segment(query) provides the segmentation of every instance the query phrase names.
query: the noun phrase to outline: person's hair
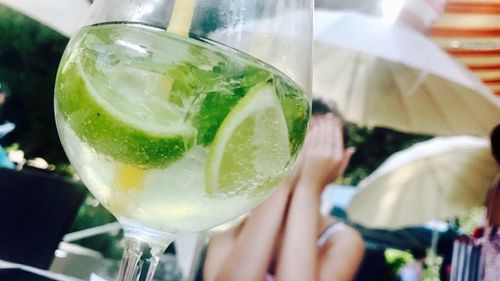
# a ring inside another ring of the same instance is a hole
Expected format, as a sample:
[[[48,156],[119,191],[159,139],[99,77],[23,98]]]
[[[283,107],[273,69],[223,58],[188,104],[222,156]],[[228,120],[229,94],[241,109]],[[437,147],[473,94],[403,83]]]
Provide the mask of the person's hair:
[[[325,115],[329,113],[331,113],[337,118],[341,121],[342,125],[343,141],[344,147],[347,147],[347,143],[349,135],[347,124],[344,118],[338,109],[337,105],[332,101],[326,101],[322,99],[316,98],[314,98],[312,102],[312,115]]]
[[[493,157],[494,157],[498,164],[500,164],[500,123],[496,125],[492,131],[490,137],[491,145],[491,149]]]

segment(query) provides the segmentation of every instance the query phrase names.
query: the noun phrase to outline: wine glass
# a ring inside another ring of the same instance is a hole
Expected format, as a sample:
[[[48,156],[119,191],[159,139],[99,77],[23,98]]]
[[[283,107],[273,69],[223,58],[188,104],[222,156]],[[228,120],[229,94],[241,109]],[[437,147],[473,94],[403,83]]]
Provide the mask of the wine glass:
[[[208,229],[242,215],[267,197],[291,168],[304,139],[310,112],[311,72],[312,0],[99,0],[95,0],[85,25],[71,39],[61,60],[55,87],[55,114],[59,135],[67,156],[90,191],[122,224],[126,238],[124,254],[117,280],[152,280],[160,256],[171,242],[178,236]]]

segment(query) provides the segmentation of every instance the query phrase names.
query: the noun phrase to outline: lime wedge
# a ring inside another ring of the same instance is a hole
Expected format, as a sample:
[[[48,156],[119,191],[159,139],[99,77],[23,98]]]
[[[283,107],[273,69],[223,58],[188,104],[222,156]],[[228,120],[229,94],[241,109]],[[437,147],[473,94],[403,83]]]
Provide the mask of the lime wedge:
[[[167,97],[173,80],[167,76],[150,71],[131,67],[125,64],[112,65],[103,67],[98,65],[100,60],[91,57],[92,53],[81,51],[80,56],[67,61],[60,70],[56,83],[56,107],[62,114],[68,124],[76,134],[98,152],[111,157],[121,162],[141,167],[155,167],[164,166],[175,160],[179,159],[193,144],[196,137],[196,130],[183,120],[183,115],[180,110],[168,102]]]
[[[209,151],[206,168],[206,191],[208,195],[221,194],[233,194],[241,192],[260,192],[269,190],[277,184],[285,171],[290,157],[290,149],[287,125],[283,111],[275,92],[275,87],[273,83],[260,83],[250,89],[246,96],[242,98],[224,120],[217,132]]]

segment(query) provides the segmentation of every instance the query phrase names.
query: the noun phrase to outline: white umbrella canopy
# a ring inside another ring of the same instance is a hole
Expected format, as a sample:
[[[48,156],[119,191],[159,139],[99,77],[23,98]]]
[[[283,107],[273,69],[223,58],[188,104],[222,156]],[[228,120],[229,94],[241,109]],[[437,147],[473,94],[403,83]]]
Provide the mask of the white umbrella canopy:
[[[500,100],[496,99],[486,87],[465,68],[425,37],[412,29],[385,22],[379,18],[348,12],[336,12],[319,10],[315,14],[315,36],[313,90],[314,94],[335,100],[347,120],[366,126],[381,126],[407,132],[436,135],[469,135],[486,136],[495,125],[500,122]]]
[[[429,140],[415,145],[392,156],[385,162],[371,175],[360,183],[358,187],[360,190],[354,197],[347,209],[350,219],[367,227],[380,228],[394,228],[415,225],[421,225],[433,219],[444,219],[453,217],[469,209],[483,204],[488,190],[500,168],[496,163],[491,155],[489,141],[482,138],[466,136],[442,137]]]
[[[22,13],[42,23],[64,35],[70,37],[74,31],[75,32],[89,9],[91,3],[87,0],[6,0],[0,0],[0,4],[9,7]]]

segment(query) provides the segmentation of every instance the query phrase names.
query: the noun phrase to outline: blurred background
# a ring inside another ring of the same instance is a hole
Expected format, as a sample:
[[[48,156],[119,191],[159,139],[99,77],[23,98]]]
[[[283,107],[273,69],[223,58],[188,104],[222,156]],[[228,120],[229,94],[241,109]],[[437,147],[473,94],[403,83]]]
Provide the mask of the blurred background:
[[[66,30],[57,31],[28,16],[0,3],[0,81],[2,88],[9,92],[9,97],[6,103],[0,107],[0,122],[8,121],[15,124],[15,129],[0,140],[0,144],[6,151],[19,170],[34,171],[45,176],[71,182],[74,188],[86,192],[66,232],[75,232],[112,223],[116,220],[82,187],[63,150],[56,131],[53,112],[53,104],[54,82],[60,58],[68,41]],[[362,233],[369,247],[375,249],[368,254],[374,256],[372,263],[379,262],[382,274],[376,280],[396,280],[398,270],[415,259],[415,251],[426,252],[431,245],[433,237],[433,231],[442,233],[440,241],[448,242],[448,248],[453,243],[453,239],[463,234],[472,234],[475,228],[483,224],[484,208],[477,206],[459,214],[419,228],[398,233],[388,229],[375,229],[352,222]],[[341,219],[349,219],[345,209],[357,192],[356,188],[362,180],[368,177],[393,154],[434,137],[430,135],[397,131],[386,126],[365,126],[349,122],[348,127],[349,141],[348,146],[356,147],[356,151],[344,176],[335,186],[347,186],[348,190],[343,203],[333,203],[339,197],[336,193],[325,199],[331,207],[326,210]],[[317,9],[339,10],[353,10],[367,15],[391,17],[394,21],[399,15],[406,1],[390,0],[380,1],[368,0],[316,0]],[[88,238],[76,240],[72,243],[90,250],[92,254],[107,260],[117,260],[121,258],[121,231],[111,227],[112,231]],[[436,249],[442,245],[436,239],[434,255],[443,255],[438,259],[434,259],[427,268],[427,272],[442,270],[443,259],[450,260],[450,249]],[[211,15],[206,15],[206,24],[198,28],[206,34],[217,27],[217,12]],[[439,43],[440,30],[429,27],[429,31],[424,32],[425,36],[432,37]],[[500,2],[494,0],[492,5],[498,5],[494,15],[500,23]],[[406,236],[415,241],[417,245],[401,244]],[[497,33],[493,35],[496,41],[500,40],[500,26],[496,26]],[[64,250],[58,249],[59,257],[64,257]],[[495,99],[499,102],[494,90],[489,92]],[[491,79],[485,86],[495,86]],[[369,280],[360,276],[359,280]],[[427,276],[427,280],[437,280]]]

